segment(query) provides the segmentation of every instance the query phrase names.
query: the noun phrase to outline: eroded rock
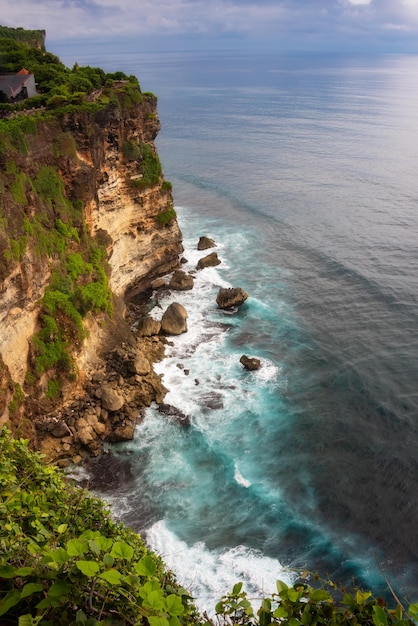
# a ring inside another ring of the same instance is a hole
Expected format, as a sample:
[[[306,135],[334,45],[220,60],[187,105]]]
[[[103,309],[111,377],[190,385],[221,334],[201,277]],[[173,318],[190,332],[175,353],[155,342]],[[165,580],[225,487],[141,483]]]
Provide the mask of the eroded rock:
[[[197,269],[203,269],[207,267],[213,267],[219,265],[221,262],[216,252],[213,252],[208,255],[200,259],[199,260],[197,264]]]
[[[199,250],[203,250],[208,249],[214,247],[216,247],[214,240],[206,236],[201,236],[198,243],[197,249]]]
[[[255,371],[260,369],[261,367],[261,360],[255,357],[251,357],[244,355],[242,355],[240,359],[240,363],[243,365],[246,370],[251,371]]]
[[[220,288],[217,296],[216,301],[220,309],[230,309],[241,306],[246,300],[250,296],[241,287],[237,287],[235,288]]]
[[[118,393],[108,384],[104,384],[99,391],[101,391],[100,398],[102,407],[107,410],[113,412],[120,410],[124,404],[124,400],[122,396]]]
[[[170,280],[169,285],[169,289],[180,290],[184,291],[192,289],[194,285],[194,281],[193,277],[182,270],[176,270],[173,274]]]
[[[161,330],[164,334],[171,335],[178,335],[187,332],[187,317],[188,317],[186,309],[180,304],[175,302],[169,305],[169,306],[165,312],[161,321]]]

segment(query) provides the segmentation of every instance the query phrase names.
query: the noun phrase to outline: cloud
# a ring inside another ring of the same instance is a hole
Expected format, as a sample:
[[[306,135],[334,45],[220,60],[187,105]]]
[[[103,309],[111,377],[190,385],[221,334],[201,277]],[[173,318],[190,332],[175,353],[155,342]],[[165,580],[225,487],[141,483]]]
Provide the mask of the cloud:
[[[369,43],[378,42],[390,32],[397,33],[395,41],[402,44],[402,33],[418,35],[418,0],[140,0],[18,0],[2,0],[8,6],[3,8],[3,24],[11,26],[22,26],[26,28],[44,28],[47,32],[47,41],[60,41],[79,38],[100,39],[135,37],[178,37],[180,42],[188,37],[217,40],[222,37],[246,38],[250,41],[269,41],[273,44],[295,47],[344,45],[354,47],[363,43],[367,39]]]

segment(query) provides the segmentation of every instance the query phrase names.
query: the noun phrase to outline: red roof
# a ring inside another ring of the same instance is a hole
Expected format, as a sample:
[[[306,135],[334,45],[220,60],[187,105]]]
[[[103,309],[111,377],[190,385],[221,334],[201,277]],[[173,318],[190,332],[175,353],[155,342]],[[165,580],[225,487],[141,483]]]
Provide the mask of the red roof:
[[[29,75],[30,73],[27,69],[23,68],[18,72],[17,71],[17,75]]]

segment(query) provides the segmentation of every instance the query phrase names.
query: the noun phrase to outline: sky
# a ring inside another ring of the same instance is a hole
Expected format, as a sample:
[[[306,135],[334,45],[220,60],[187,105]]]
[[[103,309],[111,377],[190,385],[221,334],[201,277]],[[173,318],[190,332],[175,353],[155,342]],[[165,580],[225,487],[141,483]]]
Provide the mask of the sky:
[[[6,26],[47,30],[47,49],[51,43],[80,40],[96,42],[134,40],[145,49],[221,49],[225,48],[252,49],[257,47],[281,50],[346,50],[398,52],[418,52],[418,0],[0,0],[0,23]]]

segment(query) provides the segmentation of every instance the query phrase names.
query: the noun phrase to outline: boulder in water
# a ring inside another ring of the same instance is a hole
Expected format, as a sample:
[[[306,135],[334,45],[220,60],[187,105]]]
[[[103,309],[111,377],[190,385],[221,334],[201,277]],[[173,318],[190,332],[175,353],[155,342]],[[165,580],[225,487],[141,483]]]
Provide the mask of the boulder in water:
[[[216,252],[213,252],[208,255],[198,260],[197,267],[198,270],[203,269],[207,267],[213,267],[219,265],[221,262]]]
[[[201,236],[198,243],[197,249],[200,250],[204,250],[209,248],[216,247],[214,240],[206,236]]]
[[[216,301],[220,309],[229,309],[241,306],[249,296],[242,288],[238,287],[234,288],[220,288],[217,296]]]
[[[187,332],[187,310],[180,304],[175,302],[170,304],[163,315],[161,322],[161,332],[167,335],[178,335]]]
[[[169,404],[161,403],[158,407],[158,411],[168,417],[182,426],[190,426],[191,422],[190,421],[190,417],[185,414],[175,407]]]
[[[170,289],[179,290],[191,290],[194,285],[194,281],[193,277],[182,270],[176,270],[173,274],[168,285]]]
[[[261,363],[260,359],[253,357],[251,357],[244,355],[240,358],[240,363],[243,365],[246,370],[251,371],[255,371],[260,369],[261,367]]]

